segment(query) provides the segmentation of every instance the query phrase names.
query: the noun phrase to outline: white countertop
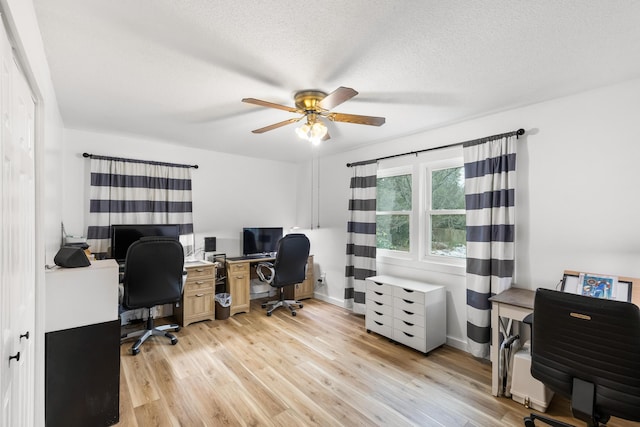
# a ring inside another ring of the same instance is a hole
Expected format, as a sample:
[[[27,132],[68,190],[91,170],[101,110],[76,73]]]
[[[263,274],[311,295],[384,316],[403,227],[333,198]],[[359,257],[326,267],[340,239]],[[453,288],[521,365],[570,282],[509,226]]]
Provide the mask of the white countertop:
[[[118,284],[119,276],[118,265],[115,260],[110,259],[106,260],[92,261],[89,267],[68,268],[55,268],[46,271],[45,278],[46,297],[45,314],[45,332],[49,332],[117,320],[118,316]]]

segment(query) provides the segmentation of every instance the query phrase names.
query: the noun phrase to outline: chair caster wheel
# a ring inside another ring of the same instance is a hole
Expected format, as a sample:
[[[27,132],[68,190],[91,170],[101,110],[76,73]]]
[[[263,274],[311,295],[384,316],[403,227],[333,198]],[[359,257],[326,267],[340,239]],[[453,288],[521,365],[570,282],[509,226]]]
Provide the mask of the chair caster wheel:
[[[266,308],[267,305],[265,304],[261,304],[261,308]]]
[[[180,326],[179,326],[173,331],[178,332],[182,329]]]
[[[131,349],[131,354],[134,356],[140,353],[140,349]]]
[[[292,316],[296,316],[297,314],[294,310],[292,313]]]
[[[171,339],[171,345],[176,345],[178,343],[178,339],[174,337],[174,338]]]
[[[303,304],[299,304],[299,308],[303,308]]]
[[[267,316],[271,316],[273,314],[271,312],[267,312]]]

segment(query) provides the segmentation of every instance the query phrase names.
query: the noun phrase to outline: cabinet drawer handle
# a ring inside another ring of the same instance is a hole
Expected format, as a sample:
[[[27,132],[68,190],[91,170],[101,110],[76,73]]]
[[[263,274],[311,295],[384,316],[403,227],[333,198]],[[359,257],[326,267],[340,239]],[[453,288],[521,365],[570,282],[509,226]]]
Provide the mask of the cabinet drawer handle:
[[[383,323],[375,321],[373,322],[380,326],[383,326]]]
[[[409,300],[403,299],[404,302],[408,304],[413,304],[414,302]]]
[[[195,284],[200,285],[204,283],[204,281],[196,281]]]
[[[206,294],[195,294],[196,297],[201,297],[205,295]]]
[[[384,294],[381,292],[374,291],[375,294],[381,296]]]
[[[379,302],[375,301],[373,302],[376,304],[382,306],[383,304]]]
[[[414,335],[412,334],[406,333],[408,332],[403,332],[406,336],[410,337],[414,337]]]
[[[374,313],[380,316],[384,315],[383,314],[383,313],[375,311],[374,312]]]
[[[414,315],[415,313],[405,310],[403,310],[403,312],[409,315]]]
[[[194,271],[198,272],[204,272],[205,270],[201,268],[199,268]]]
[[[406,321],[402,321],[407,325],[410,326],[414,326],[414,324]]]
[[[408,293],[413,293],[414,291],[414,290],[402,288],[404,289],[402,290]]]
[[[380,282],[374,282],[376,285],[381,286],[384,284]]]

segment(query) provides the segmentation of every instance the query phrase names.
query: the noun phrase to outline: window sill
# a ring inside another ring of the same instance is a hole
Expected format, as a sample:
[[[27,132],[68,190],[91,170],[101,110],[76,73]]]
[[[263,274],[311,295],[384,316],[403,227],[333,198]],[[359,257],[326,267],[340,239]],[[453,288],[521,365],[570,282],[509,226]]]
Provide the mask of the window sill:
[[[435,272],[461,276],[466,276],[466,270],[465,263],[449,263],[432,261],[430,260],[418,261],[414,259],[407,259],[378,255],[376,261],[379,263],[396,266]]]

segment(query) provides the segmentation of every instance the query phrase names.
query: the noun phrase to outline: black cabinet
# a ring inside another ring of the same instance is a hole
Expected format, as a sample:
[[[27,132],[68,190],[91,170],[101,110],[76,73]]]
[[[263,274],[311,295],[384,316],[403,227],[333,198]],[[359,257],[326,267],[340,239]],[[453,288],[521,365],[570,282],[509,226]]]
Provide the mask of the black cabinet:
[[[107,322],[45,333],[45,417],[47,427],[100,426],[110,426],[119,422],[120,339],[120,321],[116,320]]]

